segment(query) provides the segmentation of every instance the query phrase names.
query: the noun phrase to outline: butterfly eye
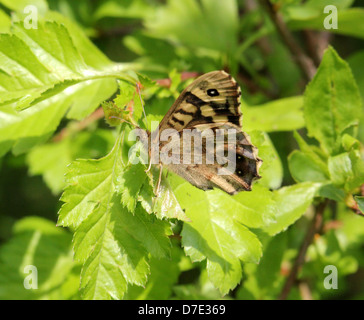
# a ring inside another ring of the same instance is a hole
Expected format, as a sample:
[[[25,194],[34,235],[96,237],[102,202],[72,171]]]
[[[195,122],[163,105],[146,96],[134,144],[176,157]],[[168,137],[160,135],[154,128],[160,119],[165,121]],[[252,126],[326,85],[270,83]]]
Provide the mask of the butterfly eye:
[[[219,96],[219,94],[218,90],[214,89],[208,89],[207,92],[208,95],[212,97],[217,96]]]

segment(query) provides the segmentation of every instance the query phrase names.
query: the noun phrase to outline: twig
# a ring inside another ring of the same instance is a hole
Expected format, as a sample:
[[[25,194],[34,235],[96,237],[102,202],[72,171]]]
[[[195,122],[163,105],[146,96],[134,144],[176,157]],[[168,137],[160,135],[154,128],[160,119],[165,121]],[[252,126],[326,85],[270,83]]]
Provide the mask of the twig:
[[[362,213],[357,202],[354,198],[353,195],[350,195],[346,198],[345,202],[348,207],[349,208],[356,214],[362,217],[364,217],[364,213]],[[364,185],[363,183],[360,187],[360,192],[361,196],[364,196]]]
[[[108,29],[98,29],[97,32],[98,33],[97,36],[99,38],[115,38],[120,36],[124,36],[130,34],[135,28],[132,26],[123,26],[119,27],[115,27]]]
[[[182,72],[181,75],[181,80],[184,81],[188,79],[197,77],[199,74],[196,72]],[[167,78],[163,79],[159,79],[155,80],[160,86],[169,88],[171,84],[171,80],[170,78]]]
[[[276,10],[273,4],[268,0],[259,0],[262,7],[264,7],[269,15],[276,28],[282,39],[290,51],[293,57],[297,64],[300,68],[303,74],[309,82],[313,78],[317,70],[313,62],[304,52],[296,41],[283,19],[282,15],[278,12]]]
[[[328,32],[324,31],[305,30],[304,29],[303,34],[305,38],[306,46],[311,58],[314,62],[317,67],[318,67],[321,62],[324,52],[324,50],[328,47],[332,34]]]
[[[262,53],[266,56],[271,54],[272,50],[271,46],[268,40],[267,36],[263,36],[256,40],[256,43],[257,45],[260,49]],[[257,2],[254,0],[245,0],[245,6],[247,13],[253,12],[257,10],[258,6]],[[255,27],[257,28],[261,28],[262,26],[262,22],[261,22]]]
[[[247,88],[248,92],[253,93],[260,92],[267,96],[268,98],[272,99],[276,99],[278,94],[274,92],[259,85],[256,81],[252,81],[251,77],[247,76],[245,71],[240,65],[239,67],[239,71],[237,75],[237,79]]]
[[[54,136],[52,140],[55,142],[58,142],[62,140],[67,137],[70,132],[71,131],[80,131],[84,129],[90,125],[92,123],[104,117],[104,113],[102,108],[100,107],[94,112],[89,116],[81,121],[77,122],[73,125],[71,129],[68,127],[63,128],[59,133]]]
[[[86,128],[92,123],[104,117],[103,107],[99,107],[99,108],[86,118],[78,122],[73,123],[71,127],[65,127],[51,139],[55,142],[59,142],[68,136],[70,132],[74,132],[81,131]],[[183,81],[198,76],[198,72],[183,72],[181,75],[181,80]],[[164,79],[157,79],[156,81],[160,86],[165,87],[169,87],[171,84],[171,79],[168,78]],[[136,90],[140,90],[139,89],[138,85]],[[145,113],[144,107],[143,110]]]
[[[307,282],[305,281],[300,281],[298,285],[300,293],[301,296],[303,300],[313,300],[312,294],[309,286]]]
[[[279,297],[280,300],[283,300],[287,298],[292,288],[296,281],[298,273],[300,269],[304,263],[307,251],[309,246],[312,242],[316,233],[319,233],[322,227],[323,221],[323,214],[328,203],[328,199],[325,200],[317,206],[314,217],[308,229],[303,242],[300,248],[299,252],[287,278],[284,286]]]

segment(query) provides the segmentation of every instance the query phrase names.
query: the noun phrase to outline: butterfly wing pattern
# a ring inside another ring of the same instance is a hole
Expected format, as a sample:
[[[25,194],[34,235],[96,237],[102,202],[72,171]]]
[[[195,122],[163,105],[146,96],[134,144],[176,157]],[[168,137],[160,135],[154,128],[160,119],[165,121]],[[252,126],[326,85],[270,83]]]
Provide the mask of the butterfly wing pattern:
[[[252,144],[248,135],[241,130],[242,116],[240,109],[240,102],[241,90],[236,81],[227,73],[223,71],[213,71],[199,77],[184,90],[172,106],[161,122],[154,137],[158,137],[158,146],[160,153],[168,143],[169,158],[181,161],[174,161],[166,165],[168,169],[182,177],[198,188],[206,190],[216,187],[230,194],[235,194],[243,190],[250,191],[253,180],[260,178],[258,171],[262,161],[257,155],[258,150]],[[200,142],[197,146],[193,139],[190,147],[185,147],[184,142],[187,133],[193,130],[199,133]],[[170,138],[166,141],[159,141],[162,134],[165,129],[174,129],[177,133],[175,139]],[[226,170],[227,162],[222,159],[228,153],[234,164],[232,171]],[[207,141],[216,143],[219,135],[222,142],[221,153],[217,152],[217,144],[211,148]],[[196,148],[202,151],[198,161],[193,161],[197,155]],[[228,134],[233,134],[232,143],[229,139]],[[177,143],[179,148],[174,148]]]

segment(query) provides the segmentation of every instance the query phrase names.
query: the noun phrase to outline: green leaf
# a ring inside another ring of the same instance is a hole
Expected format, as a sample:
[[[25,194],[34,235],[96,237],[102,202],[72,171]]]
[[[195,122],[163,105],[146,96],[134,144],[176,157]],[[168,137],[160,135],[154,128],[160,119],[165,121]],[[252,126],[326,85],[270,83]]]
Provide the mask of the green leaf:
[[[300,182],[308,181],[319,182],[327,181],[328,179],[325,173],[317,163],[313,161],[311,157],[305,153],[295,150],[289,155],[288,161],[291,174],[295,181]]]
[[[364,214],[364,196],[355,196],[355,198],[354,196],[355,200],[357,203],[360,211]]]
[[[8,33],[10,30],[11,24],[11,20],[9,16],[2,10],[0,10],[0,32],[3,33]]]
[[[58,225],[78,227],[97,206],[101,206],[105,207],[109,201],[111,196],[115,193],[121,176],[122,175],[124,166],[122,162],[120,147],[120,140],[118,139],[110,153],[103,158],[96,160],[79,160],[75,161],[70,165],[66,176],[67,186],[62,195],[61,200],[65,202],[59,212]]]
[[[347,59],[347,63],[348,62],[350,66],[354,76],[359,88],[362,99],[363,101],[364,99],[364,76],[362,72],[361,71],[361,66],[364,62],[364,50],[362,50],[356,52],[349,57]]]
[[[288,163],[291,174],[295,181],[300,182],[310,181],[317,182],[329,181],[329,174],[326,162],[323,158],[318,149],[315,149],[315,147],[307,144],[303,138],[296,132],[294,132],[294,136],[301,150],[302,151],[295,150],[289,155],[288,159]]]
[[[343,188],[348,192],[353,192],[357,188],[361,186],[364,182],[364,165],[360,151],[358,150],[360,147],[358,143],[354,143],[351,151],[340,154],[329,158],[328,165],[332,182],[335,186]]]
[[[358,263],[357,258],[351,255],[351,250],[348,250],[348,240],[343,232],[335,230],[330,230],[322,236],[317,238],[315,242],[310,246],[307,253],[308,261],[304,266],[302,273],[302,277],[306,278],[308,274],[313,274],[318,275],[320,271],[322,271],[325,266],[330,265],[334,265],[338,270],[338,276],[341,277],[357,271],[358,267]],[[322,279],[321,277],[319,286],[322,287]],[[340,284],[340,277],[339,282]]]
[[[241,281],[242,275],[241,262],[258,262],[261,255],[261,244],[257,237],[247,226],[256,227],[272,221],[275,209],[270,197],[270,192],[263,187],[255,186],[252,193],[241,193],[236,196],[231,197],[218,190],[204,192],[173,175],[172,187],[182,207],[191,221],[184,224],[182,232],[182,243],[186,253],[194,261],[208,260],[206,266],[209,279],[224,295]]]
[[[67,171],[67,165],[77,158],[99,158],[112,148],[114,141],[114,136],[110,130],[105,130],[99,129],[94,132],[81,132],[76,135],[72,135],[65,136],[60,142],[53,141],[33,148],[27,155],[26,160],[29,167],[29,173],[33,175],[41,174],[45,182],[54,194],[58,194],[65,186],[65,174]],[[72,132],[72,123],[67,127],[68,132]]]
[[[293,134],[299,146],[300,150],[310,158],[321,170],[324,174],[328,176],[327,159],[326,155],[323,153],[321,149],[314,145],[310,145],[303,139],[299,133],[295,131]]]
[[[263,177],[259,180],[259,184],[271,189],[277,189],[281,186],[283,178],[283,169],[281,161],[279,156],[272,142],[267,134],[263,132],[257,131],[252,131],[254,132],[249,132],[249,134],[253,144],[258,148],[258,155],[263,161],[262,165],[259,169],[259,174]]]
[[[27,62],[24,68],[31,68],[29,73],[36,78],[29,77],[28,83],[38,95],[43,94],[42,98],[30,100],[29,98],[25,101],[31,104],[16,105],[18,109],[22,109],[51,96],[55,95],[76,84],[88,81],[85,90],[85,94],[80,96],[79,99],[75,100],[76,105],[72,107],[71,111],[69,116],[79,119],[85,115],[85,110],[80,116],[78,108],[90,108],[89,103],[91,103],[91,110],[87,109],[88,112],[93,111],[98,105],[103,100],[110,96],[116,89],[115,81],[111,79],[100,79],[100,73],[95,69],[85,64],[84,60],[79,51],[74,44],[73,39],[77,39],[74,34],[72,39],[66,27],[57,23],[48,21],[43,23],[40,21],[37,29],[25,29],[22,23],[14,24],[14,33],[22,42],[17,43],[17,50],[20,52],[30,49],[34,63]],[[40,77],[40,71],[43,71],[48,78],[42,77],[36,84],[35,79]],[[13,68],[7,71],[15,72],[18,66],[14,64]],[[41,68],[38,70],[35,64],[41,64]],[[93,51],[89,47],[88,57]],[[97,48],[93,52],[98,56]],[[7,55],[14,60],[14,56]],[[94,84],[92,80],[98,80]]]
[[[309,135],[317,139],[326,153],[331,155],[339,153],[341,144],[341,136],[358,125],[361,114],[361,109],[362,105],[359,91],[351,72],[350,68],[346,62],[340,58],[331,46],[325,53],[323,59],[315,77],[308,86],[304,95],[304,114]]]
[[[114,0],[110,0],[112,1],[101,2],[94,14],[94,19],[99,19],[112,17],[131,18],[142,18],[153,12],[154,7],[148,4],[148,2],[144,0],[129,0],[121,2]]]
[[[172,291],[172,286],[178,281],[178,277],[180,273],[180,269],[178,263],[180,259],[183,252],[180,248],[174,247],[172,253],[172,259],[164,259],[166,258],[158,259],[152,258],[150,261],[150,269],[151,273],[148,278],[148,282],[144,288],[135,286],[130,286],[128,290],[127,296],[125,298],[129,300],[164,300],[170,298]]]
[[[299,97],[287,98],[282,99],[256,106],[242,106],[243,118],[243,129],[248,131],[257,130],[269,132],[280,131],[286,131],[295,130],[304,127],[304,122],[302,110],[303,99],[300,95]]]
[[[0,298],[5,300],[20,299],[70,299],[77,295],[77,287],[79,282],[79,278],[72,278],[71,270],[75,265],[72,258],[71,241],[71,234],[59,228],[56,228],[53,222],[39,217],[27,217],[17,221],[14,226],[13,235],[7,243],[3,244],[0,248]],[[26,278],[30,276],[37,276],[37,283],[31,282],[33,285],[37,284],[38,289],[25,289],[24,285],[24,281],[29,282]],[[28,266],[33,266],[37,268],[37,274],[24,268]],[[64,288],[64,282],[68,282],[67,284],[69,291],[65,293]]]
[[[123,81],[119,81],[120,94],[114,99],[115,104],[122,109],[124,109],[128,112],[130,112],[133,118],[136,123],[140,122],[143,113],[142,104],[143,101],[141,96],[140,96],[135,84],[131,84],[127,82]]]
[[[352,191],[364,184],[364,163],[362,153],[358,150],[353,150],[349,151],[349,156],[351,163],[353,173],[353,177],[347,182],[346,186],[345,186],[348,191]]]
[[[75,227],[74,243],[75,259],[83,263],[81,279],[82,298],[87,299],[121,299],[126,292],[128,283],[141,286],[145,284],[149,273],[148,254],[158,258],[163,257],[168,257],[170,253],[170,243],[167,237],[170,233],[169,225],[165,221],[157,220],[153,215],[149,215],[141,206],[136,204],[137,194],[141,186],[140,181],[135,178],[135,173],[141,174],[146,177],[144,170],[140,171],[138,166],[125,167],[122,161],[120,139],[120,134],[111,152],[105,157],[98,160],[79,160],[72,163],[67,174],[67,187],[61,198],[65,203],[62,207],[59,214],[59,225]],[[126,194],[122,192],[126,182],[129,189]],[[119,194],[123,194],[123,200]],[[130,202],[134,196],[134,201]]]
[[[139,195],[139,200],[145,210],[149,213],[153,213],[160,219],[166,218],[182,220],[183,221],[190,221],[190,220],[182,209],[167,179],[162,175],[158,196],[156,199],[154,193],[154,188],[153,184],[149,184],[145,183],[142,188]],[[157,184],[159,173],[152,168],[153,172],[153,180]]]
[[[84,299],[122,299],[127,289],[127,284],[145,285],[149,273],[148,256],[148,250],[155,257],[165,257],[170,250],[169,239],[165,236],[167,224],[158,220],[152,222],[153,216],[148,215],[144,210],[138,210],[133,214],[120,204],[119,196],[113,196],[107,207],[99,206],[92,213],[81,225],[77,230],[74,237],[75,257],[84,263],[81,275],[81,283],[82,295]]]
[[[145,166],[139,163],[134,165],[129,166],[129,168],[125,168],[125,171],[121,174],[120,179],[119,185],[117,187],[118,192],[121,192],[122,196],[122,202],[124,206],[125,206],[132,212],[135,210],[139,194],[142,187],[145,184],[148,177],[145,171]]]
[[[323,14],[323,6],[319,13],[316,11],[311,13],[307,15],[307,19],[297,19],[297,17],[289,21],[288,25],[291,29],[296,30],[304,29],[308,28],[316,30],[328,31],[334,33],[349,36],[356,37],[362,39],[364,38],[364,28],[361,22],[364,17],[364,12],[363,8],[357,8],[359,7],[338,10],[338,28],[326,30],[323,23],[324,19],[330,14]]]
[[[285,230],[286,229],[303,215],[312,202],[321,185],[320,183],[304,182],[298,184],[282,188],[274,192],[274,198],[276,206],[276,212],[275,222],[261,229],[270,235],[274,235]]]
[[[74,45],[72,39],[64,26],[53,22],[38,23],[39,24],[37,29],[26,29],[23,23],[18,23],[14,25],[14,34],[26,44],[33,53],[37,52],[36,58],[40,58],[40,61],[44,62],[44,68],[47,66],[52,66],[52,68],[48,69],[52,76],[57,77],[57,79],[72,79],[85,73],[88,69],[76,47]]]
[[[91,56],[100,57],[100,51],[87,42],[78,30],[71,36],[65,26],[54,22],[46,22],[38,21],[38,29],[25,29],[22,23],[14,23],[13,28],[13,34],[0,34],[0,111],[1,115],[0,126],[0,156],[12,148],[15,154],[27,151],[36,144],[44,142],[54,131],[63,117],[69,109],[68,117],[78,119],[83,118],[97,108],[100,103],[114,93],[116,89],[116,78],[131,79],[129,75],[121,71],[123,67],[104,62],[97,65],[98,70],[85,64],[86,60],[97,66]],[[87,60],[82,56],[75,44],[87,45]]]
[[[146,22],[147,27],[154,36],[165,38],[171,38],[189,46],[198,47],[203,47],[224,52],[228,51],[233,53],[237,40],[238,21],[237,10],[237,5],[235,1],[229,0],[222,2],[218,0],[205,0],[201,1],[201,5],[194,0],[179,1],[177,0],[169,0],[166,6],[158,8],[155,14],[147,17]],[[210,36],[214,33],[214,37]]]
[[[63,15],[58,12],[49,10],[45,15],[45,18],[58,23],[65,25],[71,37],[74,44],[81,55],[86,64],[91,67],[99,70],[103,70],[106,68],[112,68],[116,65],[99,49],[94,44],[86,35],[80,26],[72,20]]]
[[[64,99],[57,102],[48,101],[41,103],[34,107],[20,112],[15,111],[12,107],[0,107],[0,155],[4,154],[13,147],[13,151],[15,154],[23,152],[41,142],[44,142],[57,127],[61,119],[68,108],[71,96],[62,95]]]
[[[346,151],[350,151],[354,149],[355,150],[360,150],[360,141],[347,134],[344,134],[342,138],[342,144],[343,146]]]
[[[14,1],[10,0],[1,0],[0,3],[1,3],[5,6],[14,11],[19,11],[23,12],[23,11],[25,7],[30,5],[34,6],[42,13],[44,13],[48,8],[47,1],[43,0],[18,0]]]
[[[311,19],[319,17],[323,20],[329,14],[324,14],[324,9],[327,5],[331,5],[336,6],[340,13],[341,11],[351,6],[354,1],[352,0],[309,0],[304,3],[300,3],[296,4],[294,3],[288,4],[285,11],[289,19],[301,21],[311,20]]]
[[[64,176],[66,169],[67,165],[72,162],[72,158],[70,154],[69,139],[65,139],[59,143],[49,144],[45,144],[35,148],[33,148],[27,156],[27,161],[29,165],[29,170],[32,175],[43,174],[43,178],[46,183],[55,194],[61,191],[65,185]]]
[[[79,92],[77,96],[75,95],[69,110],[67,114],[67,118],[72,119],[80,120],[84,118],[90,114],[94,111],[99,107],[101,102],[107,99],[116,91],[117,87],[115,79],[111,78],[111,79],[105,78],[107,79],[94,80],[86,81],[78,86],[82,87],[82,91]],[[77,88],[77,85],[71,88]]]
[[[287,249],[288,233],[282,233],[268,239],[268,243],[264,245],[262,258],[259,265],[247,264],[244,269],[247,278],[244,282],[244,285],[239,288],[237,292],[237,299],[271,300],[276,299],[281,289],[284,278],[282,274],[282,264],[285,253]]]
[[[343,187],[347,181],[353,178],[353,174],[351,161],[348,153],[343,153],[329,158],[328,163],[328,167],[330,172],[331,180],[332,180],[334,185],[341,186]]]

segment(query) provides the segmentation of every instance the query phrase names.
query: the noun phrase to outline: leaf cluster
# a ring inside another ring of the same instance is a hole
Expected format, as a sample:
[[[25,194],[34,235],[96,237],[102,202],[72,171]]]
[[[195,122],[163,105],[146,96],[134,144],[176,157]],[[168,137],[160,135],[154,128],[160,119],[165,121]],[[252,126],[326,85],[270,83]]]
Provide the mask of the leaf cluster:
[[[0,173],[3,177],[0,183],[0,298],[5,299],[275,299],[279,296],[319,204],[325,203],[323,227],[308,246],[305,263],[297,276],[299,286],[292,288],[289,298],[305,298],[299,285],[307,283],[313,298],[362,297],[364,292],[352,292],[347,278],[363,268],[364,213],[363,111],[364,79],[360,68],[364,60],[363,50],[358,50],[364,36],[362,25],[364,10],[350,1],[278,1],[276,5],[289,31],[322,32],[323,7],[334,3],[339,9],[339,29],[324,30],[334,36],[338,34],[351,43],[349,57],[341,44],[333,40],[321,57],[310,55],[318,67],[315,76],[308,84],[264,9],[258,5],[251,7],[247,1],[227,0],[111,1],[85,1],[83,5],[73,1],[0,1]],[[181,91],[196,74],[226,68],[242,86],[243,130],[249,134],[263,161],[260,173],[262,178],[254,184],[252,191],[230,196],[219,190],[201,191],[175,175],[163,171],[159,195],[154,196],[159,170],[132,161],[142,150],[141,143],[136,143],[132,131],[135,126],[151,130],[151,122],[161,120]],[[29,194],[34,206],[15,213],[14,205],[7,206],[6,196],[12,176],[21,167],[32,177],[22,174],[26,181],[41,175],[43,188],[30,187],[18,188],[19,200]],[[336,265],[342,285],[337,293],[328,292],[323,286],[325,265]],[[38,8],[37,29],[25,28],[23,7],[29,2]],[[24,290],[25,268],[29,264],[38,268],[38,290]],[[42,218],[35,209],[43,206],[38,196],[47,188],[49,197],[56,196],[52,212]]]

